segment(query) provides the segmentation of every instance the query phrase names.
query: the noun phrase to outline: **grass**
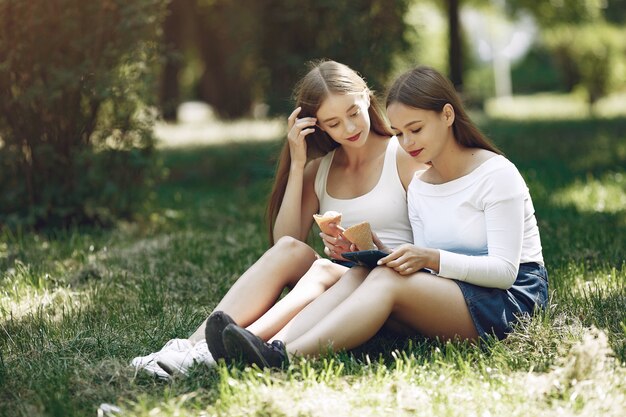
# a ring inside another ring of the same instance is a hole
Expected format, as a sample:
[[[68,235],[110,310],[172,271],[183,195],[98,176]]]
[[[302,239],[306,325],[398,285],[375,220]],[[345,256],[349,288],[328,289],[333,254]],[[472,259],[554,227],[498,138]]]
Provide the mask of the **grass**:
[[[518,95],[510,97],[492,98],[487,100],[485,104],[485,111],[489,116],[494,117],[521,120],[537,119],[544,120],[550,120],[557,118],[575,120],[592,116],[606,118],[626,116],[626,91],[617,91],[598,100],[594,105],[590,106],[585,92],[581,90],[576,90],[570,93],[537,93],[529,95]]]
[[[57,416],[94,415],[101,403],[115,404],[127,415],[152,416],[200,415],[311,416],[339,415],[390,416],[472,415],[621,416],[626,408],[626,204],[626,118],[538,121],[484,120],[483,127],[521,170],[533,194],[549,273],[552,297],[550,310],[524,323],[505,341],[490,340],[480,346],[413,339],[394,339],[382,334],[356,351],[325,355],[321,360],[297,360],[282,372],[223,366],[211,369],[196,368],[190,378],[163,382],[135,372],[127,365],[132,357],[159,349],[169,338],[186,336],[203,320],[240,273],[260,256],[267,244],[262,214],[279,144],[273,141],[162,149],[162,154],[170,176],[156,187],[154,204],[140,220],[108,230],[74,230],[44,234],[4,231],[0,239],[0,416]]]

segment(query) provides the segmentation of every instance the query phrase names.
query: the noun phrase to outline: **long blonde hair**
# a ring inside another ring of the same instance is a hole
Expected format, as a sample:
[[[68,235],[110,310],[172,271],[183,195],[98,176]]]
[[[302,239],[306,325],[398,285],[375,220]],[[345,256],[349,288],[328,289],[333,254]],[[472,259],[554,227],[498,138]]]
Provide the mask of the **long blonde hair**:
[[[386,101],[386,107],[394,103],[400,103],[413,108],[435,111],[440,113],[448,102],[455,109],[455,119],[452,127],[455,140],[464,147],[487,149],[498,154],[503,154],[474,124],[465,111],[460,98],[450,81],[436,70],[426,66],[419,66],[400,75],[388,90]]]
[[[302,108],[298,117],[316,117],[317,112],[324,100],[331,94],[354,94],[368,92],[370,100],[368,112],[371,124],[370,130],[382,136],[389,137],[393,135],[380,104],[362,77],[348,66],[334,61],[326,60],[310,63],[310,70],[297,84],[294,90],[294,98],[296,106]],[[273,230],[278,213],[283,200],[288,180],[291,161],[289,146],[286,140],[279,157],[272,191],[269,199],[267,212],[270,244],[274,245]],[[325,132],[316,127],[315,132],[306,136],[307,152],[307,162],[325,155],[340,145],[336,142]]]

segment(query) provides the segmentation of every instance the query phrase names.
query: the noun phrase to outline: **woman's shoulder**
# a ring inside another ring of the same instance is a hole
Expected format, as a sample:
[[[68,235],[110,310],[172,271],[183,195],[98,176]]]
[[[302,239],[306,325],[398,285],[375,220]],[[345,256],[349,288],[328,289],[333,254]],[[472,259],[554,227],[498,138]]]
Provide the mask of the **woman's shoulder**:
[[[479,165],[493,158],[497,158],[502,155],[499,154],[490,150],[478,148],[476,148],[472,150],[472,154],[474,152],[476,164]]]
[[[495,172],[505,170],[516,170],[516,167],[504,156],[489,150],[473,148],[466,151],[469,157],[465,158],[466,164],[465,173],[462,175],[472,177],[491,176]]]
[[[501,175],[505,173],[515,174],[519,174],[519,171],[513,163],[503,155],[482,149],[482,153],[479,157],[476,172],[486,175]]]
[[[512,162],[502,155],[497,155],[489,158],[476,170],[478,175],[477,181],[482,183],[481,187],[485,192],[489,191],[498,199],[502,199],[509,198],[516,195],[525,194],[528,192],[527,186],[521,174],[518,169]]]

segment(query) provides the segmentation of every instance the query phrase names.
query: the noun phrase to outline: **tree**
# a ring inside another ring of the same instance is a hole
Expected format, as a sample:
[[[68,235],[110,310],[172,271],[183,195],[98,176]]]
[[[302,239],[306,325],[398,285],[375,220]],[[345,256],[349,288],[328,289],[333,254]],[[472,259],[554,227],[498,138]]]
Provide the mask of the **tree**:
[[[163,23],[163,33],[164,55],[160,86],[160,101],[161,111],[164,119],[172,121],[176,119],[176,113],[177,107],[181,100],[179,76],[184,64],[183,59],[183,55],[186,48],[185,35],[185,27],[193,21],[192,7],[195,3],[191,0],[172,0],[168,5],[166,16]]]
[[[249,114],[255,99],[258,99],[257,41],[258,33],[263,23],[258,17],[256,10],[264,2],[215,0],[197,0],[197,22],[194,41],[201,60],[204,65],[197,89],[198,98],[211,104],[219,115],[225,118],[236,118]]]
[[[607,22],[604,12],[618,10],[624,0],[615,0],[607,2],[600,0],[573,0],[566,2],[547,2],[539,0],[512,0],[509,5],[513,13],[522,10],[530,11],[543,29],[543,41],[550,50],[561,73],[567,88],[571,90],[577,86],[582,86],[587,93],[590,107],[619,83],[623,83],[626,76],[621,68],[626,67],[626,31],[622,28]],[[623,11],[612,16],[614,21],[624,17]]]
[[[584,23],[597,21],[602,18],[603,14],[602,8],[605,0],[579,0],[557,1],[533,0],[508,0],[506,4],[511,12],[516,13],[522,10],[530,12],[535,18],[540,26],[547,29],[555,25],[570,24],[575,25]]]
[[[0,149],[0,224],[26,224],[32,226],[65,226],[76,223],[103,223],[120,216],[129,216],[147,195],[147,185],[150,179],[151,158],[154,141],[145,118],[141,116],[142,105],[151,99],[152,79],[149,69],[154,67],[160,24],[164,8],[164,0],[139,0],[132,2],[109,0],[3,0],[0,4],[0,133],[3,145]]]
[[[461,29],[459,18],[459,0],[447,0],[448,27],[449,31],[449,76],[457,91],[462,91],[463,87],[463,65]]]
[[[182,46],[182,50],[194,50],[203,66],[197,85],[196,97],[211,104],[221,117],[232,118],[248,115],[256,102],[266,102],[274,114],[289,111],[291,89],[306,69],[306,61],[325,58],[338,60],[359,70],[374,87],[382,89],[392,68],[394,55],[407,49],[409,44],[405,39],[405,24],[403,18],[409,0],[356,0],[349,2],[339,2],[335,0],[320,0],[316,2],[304,2],[293,0],[236,1],[224,0],[173,0],[172,9],[175,2],[187,2],[191,11],[188,18],[165,28],[166,39],[170,39],[174,50],[181,48],[176,41],[178,35],[171,34],[171,27],[181,32],[191,26],[193,34],[190,43]],[[164,83],[177,83],[175,75],[179,69],[172,63],[164,69]],[[171,91],[174,98],[176,88],[164,86],[163,91]],[[174,10],[169,20],[176,20]]]
[[[404,36],[406,28],[403,18],[407,8],[407,0],[356,0],[349,2],[341,2],[334,0],[321,0],[309,3],[293,0],[266,0],[258,12],[263,25],[260,35],[259,60],[259,72],[263,82],[263,94],[273,112],[285,112],[290,110],[290,94],[295,82],[306,70],[303,63],[310,60],[324,58],[333,59],[351,66],[360,72],[375,89],[382,89],[392,68],[394,55],[409,48]]]

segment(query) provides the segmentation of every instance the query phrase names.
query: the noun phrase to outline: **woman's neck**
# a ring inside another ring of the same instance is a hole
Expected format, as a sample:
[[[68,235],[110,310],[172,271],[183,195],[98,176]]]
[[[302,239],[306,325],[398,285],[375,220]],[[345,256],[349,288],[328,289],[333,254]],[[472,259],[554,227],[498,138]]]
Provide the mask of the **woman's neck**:
[[[372,131],[370,131],[365,144],[361,147],[357,148],[345,146],[341,146],[335,154],[335,160],[349,169],[354,169],[360,166],[368,163],[374,159],[378,158],[381,154],[385,152],[387,146],[387,142],[386,138]]]
[[[460,146],[453,138],[448,146],[443,149],[441,153],[432,161],[432,165],[429,171],[431,171],[427,177],[429,182],[437,184],[452,181],[468,174],[483,162],[494,154],[481,148],[471,148]]]

